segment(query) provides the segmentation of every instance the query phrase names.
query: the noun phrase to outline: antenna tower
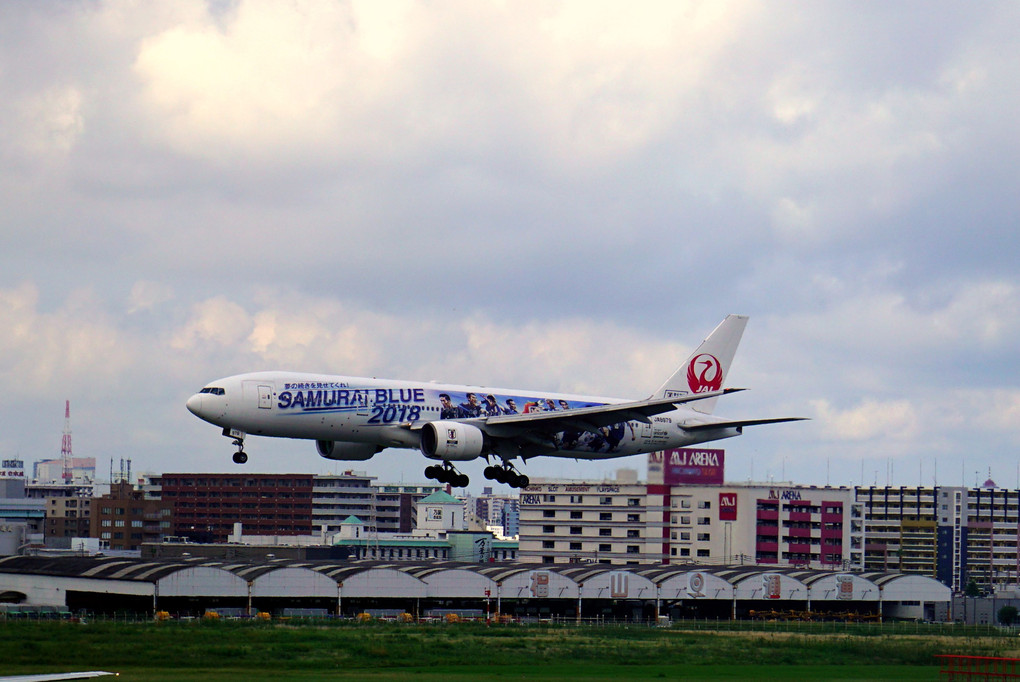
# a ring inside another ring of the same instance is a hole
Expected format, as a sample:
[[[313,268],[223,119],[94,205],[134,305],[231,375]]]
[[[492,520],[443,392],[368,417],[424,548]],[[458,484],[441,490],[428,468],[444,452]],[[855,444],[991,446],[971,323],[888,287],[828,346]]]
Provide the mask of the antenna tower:
[[[61,455],[63,468],[62,473],[62,479],[64,484],[71,484],[73,476],[73,467],[72,444],[70,422],[70,414],[69,399],[65,403],[65,418],[61,448]]]

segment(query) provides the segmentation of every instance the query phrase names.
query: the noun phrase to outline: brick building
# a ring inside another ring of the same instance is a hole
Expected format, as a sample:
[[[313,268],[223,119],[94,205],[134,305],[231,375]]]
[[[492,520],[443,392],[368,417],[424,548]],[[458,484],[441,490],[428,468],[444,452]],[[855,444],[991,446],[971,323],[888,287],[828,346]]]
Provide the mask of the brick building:
[[[92,500],[90,520],[90,537],[99,538],[102,548],[116,550],[139,550],[143,542],[159,542],[164,535],[169,535],[173,517],[173,506],[165,501],[146,499],[142,491],[136,490],[128,481],[112,484],[110,493]]]
[[[45,517],[45,536],[48,546],[59,547],[70,547],[70,538],[81,538],[90,537],[91,529],[90,511],[93,500],[89,497],[61,497],[46,498]]]
[[[236,474],[166,473],[160,480],[163,504],[172,504],[174,509],[173,535],[187,538],[196,542],[225,542],[232,531],[235,523],[241,523],[246,535],[310,535],[313,531],[312,514],[313,478],[312,474]]]

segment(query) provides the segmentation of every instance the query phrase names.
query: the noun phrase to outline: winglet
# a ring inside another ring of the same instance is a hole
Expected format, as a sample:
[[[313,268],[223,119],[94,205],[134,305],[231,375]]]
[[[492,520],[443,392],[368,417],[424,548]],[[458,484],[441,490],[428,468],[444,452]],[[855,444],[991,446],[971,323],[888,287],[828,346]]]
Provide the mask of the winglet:
[[[728,315],[713,331],[684,363],[676,371],[650,398],[654,399],[686,395],[694,393],[711,392],[721,390],[748,320],[748,316],[736,315]],[[691,403],[692,408],[705,414],[711,414],[718,399],[714,397]]]

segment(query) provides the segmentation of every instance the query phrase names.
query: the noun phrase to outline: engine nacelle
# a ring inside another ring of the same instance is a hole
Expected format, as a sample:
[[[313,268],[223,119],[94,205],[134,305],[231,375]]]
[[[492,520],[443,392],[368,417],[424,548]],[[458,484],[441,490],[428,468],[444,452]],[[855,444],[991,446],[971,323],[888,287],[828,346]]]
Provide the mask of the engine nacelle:
[[[474,459],[480,456],[483,450],[485,437],[483,432],[475,426],[459,422],[438,420],[426,423],[421,430],[420,449],[425,456],[434,459],[449,461],[465,461]]]
[[[369,459],[383,449],[374,444],[337,441],[320,440],[315,442],[319,456],[333,460],[364,461]]]

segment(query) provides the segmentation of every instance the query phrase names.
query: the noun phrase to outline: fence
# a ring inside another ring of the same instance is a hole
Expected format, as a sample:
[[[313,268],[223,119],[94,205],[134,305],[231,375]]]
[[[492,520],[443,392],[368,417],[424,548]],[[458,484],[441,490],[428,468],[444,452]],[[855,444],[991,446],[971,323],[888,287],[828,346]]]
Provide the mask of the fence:
[[[941,665],[940,674],[940,679],[960,681],[969,680],[1020,680],[1020,659],[975,656],[953,655],[937,655]]]

